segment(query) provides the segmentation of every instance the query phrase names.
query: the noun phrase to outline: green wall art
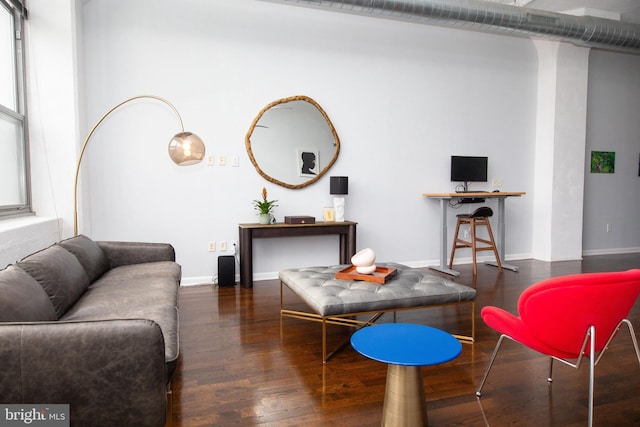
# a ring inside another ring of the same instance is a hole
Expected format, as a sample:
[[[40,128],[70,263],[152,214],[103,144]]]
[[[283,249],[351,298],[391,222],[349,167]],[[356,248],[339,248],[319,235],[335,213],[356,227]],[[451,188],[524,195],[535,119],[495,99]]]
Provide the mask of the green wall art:
[[[591,173],[615,173],[615,152],[597,151],[591,151]]]

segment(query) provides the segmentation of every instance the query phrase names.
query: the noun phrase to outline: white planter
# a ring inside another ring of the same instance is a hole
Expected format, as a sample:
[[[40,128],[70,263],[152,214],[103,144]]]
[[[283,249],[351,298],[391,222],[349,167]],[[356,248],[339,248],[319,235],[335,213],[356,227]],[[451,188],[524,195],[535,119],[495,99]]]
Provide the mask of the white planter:
[[[270,224],[271,222],[271,214],[259,214],[259,223],[262,224]]]

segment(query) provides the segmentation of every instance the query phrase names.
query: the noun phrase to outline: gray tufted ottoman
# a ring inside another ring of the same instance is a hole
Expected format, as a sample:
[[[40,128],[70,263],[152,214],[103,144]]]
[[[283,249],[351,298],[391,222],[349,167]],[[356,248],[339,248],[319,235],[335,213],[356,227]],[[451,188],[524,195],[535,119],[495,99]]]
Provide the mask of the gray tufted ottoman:
[[[336,280],[335,273],[345,268],[345,265],[289,269],[279,272],[281,300],[281,317],[289,317],[322,322],[322,347],[323,361],[326,362],[337,350],[327,356],[326,349],[326,324],[334,324],[358,328],[369,325],[386,312],[421,308],[451,304],[467,303],[471,304],[472,336],[455,336],[460,340],[473,343],[475,331],[474,314],[475,289],[459,284],[424,271],[393,263],[378,263],[379,266],[394,267],[398,270],[396,276],[385,284],[358,281]],[[288,288],[305,302],[313,312],[284,309],[283,301],[283,286]],[[354,316],[372,314],[369,320],[357,320]]]

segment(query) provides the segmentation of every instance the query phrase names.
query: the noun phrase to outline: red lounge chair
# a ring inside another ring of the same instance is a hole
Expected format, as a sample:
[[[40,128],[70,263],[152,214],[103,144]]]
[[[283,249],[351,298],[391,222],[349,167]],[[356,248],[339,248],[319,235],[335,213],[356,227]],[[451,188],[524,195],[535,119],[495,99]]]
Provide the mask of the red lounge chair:
[[[640,353],[632,324],[627,317],[640,292],[640,268],[623,272],[591,273],[573,275],[551,278],[530,286],[521,295],[518,301],[519,317],[493,306],[484,307],[480,314],[487,325],[501,334],[476,394],[480,398],[482,389],[501,345],[505,337],[550,357],[550,369],[548,381],[552,380],[552,368],[554,359],[578,369],[584,357],[588,358],[590,367],[589,396],[589,414],[588,425],[593,426],[594,378],[595,368],[609,344],[615,337],[623,323],[628,327],[639,363]]]

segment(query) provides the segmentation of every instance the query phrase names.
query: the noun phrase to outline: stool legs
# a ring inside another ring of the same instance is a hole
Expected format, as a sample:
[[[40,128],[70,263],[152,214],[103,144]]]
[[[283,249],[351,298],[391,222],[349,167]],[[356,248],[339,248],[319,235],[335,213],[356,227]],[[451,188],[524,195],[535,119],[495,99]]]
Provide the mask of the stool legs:
[[[476,276],[477,274],[477,267],[476,254],[477,246],[476,229],[476,225],[477,223],[475,219],[472,219],[470,225],[471,223],[470,231],[471,239],[472,259],[473,257],[472,263],[473,261],[473,275]]]
[[[501,261],[497,249],[488,217],[459,217],[457,221],[453,244],[448,268],[452,268],[456,250],[462,248],[472,248],[473,276],[477,275],[476,251],[492,250],[494,254],[499,271],[502,271]],[[462,224],[470,224],[470,241],[464,240],[459,237],[460,228]],[[488,231],[489,240],[477,237],[477,225],[484,225]],[[477,242],[485,243],[486,247],[478,247]]]
[[[424,389],[423,378],[420,366],[408,366],[389,364],[387,374],[384,404],[383,409],[383,416],[381,425],[389,427],[406,426],[428,426],[428,420]]]
[[[490,240],[490,247],[492,248],[494,255],[496,259],[497,266],[499,271],[502,272],[502,267],[500,257],[496,246],[495,241],[490,224],[489,223],[489,219],[485,217],[486,223],[486,225],[488,233]]]

